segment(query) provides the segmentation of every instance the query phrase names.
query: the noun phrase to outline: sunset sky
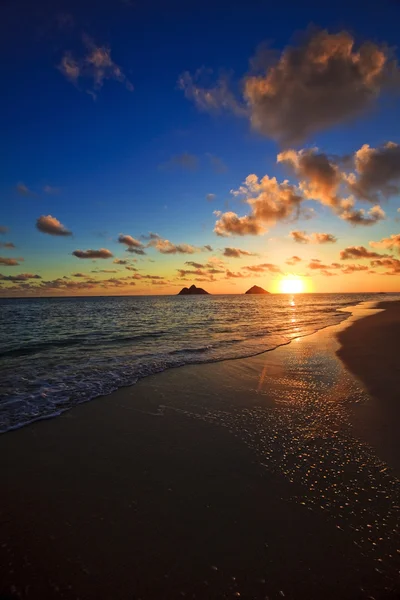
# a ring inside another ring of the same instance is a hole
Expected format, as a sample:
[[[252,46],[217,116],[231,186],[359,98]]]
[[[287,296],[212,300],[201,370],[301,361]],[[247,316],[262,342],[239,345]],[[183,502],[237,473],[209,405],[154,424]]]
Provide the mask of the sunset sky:
[[[2,296],[172,294],[193,283],[213,293],[242,293],[255,284],[274,292],[282,291],[282,280],[299,276],[306,292],[400,291],[400,74],[397,49],[400,3],[394,0],[375,2],[334,2],[202,1],[169,3],[138,0],[63,1],[42,2],[5,0],[0,7],[3,93],[0,98],[1,142],[0,201],[0,292]]]

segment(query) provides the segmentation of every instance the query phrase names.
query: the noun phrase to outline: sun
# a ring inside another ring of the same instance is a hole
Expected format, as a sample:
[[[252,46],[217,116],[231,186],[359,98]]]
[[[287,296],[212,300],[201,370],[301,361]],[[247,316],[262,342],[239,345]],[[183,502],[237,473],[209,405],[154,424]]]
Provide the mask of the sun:
[[[293,294],[302,293],[304,290],[304,282],[299,278],[295,278],[285,278],[280,281],[279,285],[282,293]]]

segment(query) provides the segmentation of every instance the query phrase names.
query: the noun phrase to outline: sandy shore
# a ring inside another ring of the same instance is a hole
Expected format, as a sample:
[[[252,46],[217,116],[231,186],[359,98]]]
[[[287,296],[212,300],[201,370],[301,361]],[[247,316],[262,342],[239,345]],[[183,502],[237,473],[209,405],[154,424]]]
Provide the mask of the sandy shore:
[[[398,307],[346,326],[333,327],[254,358],[176,369],[146,379],[131,387],[77,408],[52,421],[44,421],[0,437],[0,471],[2,475],[0,562],[0,588],[4,598],[128,599],[167,598],[255,598],[326,599],[397,598],[400,539],[397,530],[400,500],[400,487],[389,466],[382,461],[379,443],[371,449],[369,438],[352,425],[359,411],[373,401],[337,357],[337,334],[345,346],[339,354],[360,379],[365,377],[351,362],[357,329],[374,324],[377,345],[381,318],[398,320]],[[385,335],[379,340],[382,355],[388,346]],[[364,378],[372,394],[376,391]]]
[[[371,396],[371,401],[367,403],[358,411],[355,423],[358,433],[366,439],[378,449],[379,453],[397,472],[400,477],[400,452],[399,433],[400,411],[400,363],[399,350],[400,328],[400,302],[382,302],[378,306],[382,311],[355,322],[337,335],[342,347],[337,351],[339,356],[350,370],[363,382]]]

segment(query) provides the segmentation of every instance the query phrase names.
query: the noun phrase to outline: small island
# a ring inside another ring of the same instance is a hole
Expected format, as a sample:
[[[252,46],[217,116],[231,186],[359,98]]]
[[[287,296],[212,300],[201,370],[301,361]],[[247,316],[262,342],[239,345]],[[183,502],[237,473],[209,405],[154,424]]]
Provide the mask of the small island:
[[[203,288],[197,287],[193,284],[190,288],[185,287],[177,294],[180,295],[209,295],[209,293],[205,290]]]
[[[262,288],[256,285],[255,285],[245,292],[245,294],[269,294],[271,293]]]

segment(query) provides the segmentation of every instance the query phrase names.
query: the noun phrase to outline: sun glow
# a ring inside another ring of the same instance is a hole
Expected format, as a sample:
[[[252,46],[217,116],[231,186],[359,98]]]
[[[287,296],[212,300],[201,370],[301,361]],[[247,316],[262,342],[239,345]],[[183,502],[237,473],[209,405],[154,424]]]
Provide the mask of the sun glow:
[[[280,281],[279,286],[282,293],[294,294],[303,292],[305,287],[302,279],[298,278],[285,278]]]

